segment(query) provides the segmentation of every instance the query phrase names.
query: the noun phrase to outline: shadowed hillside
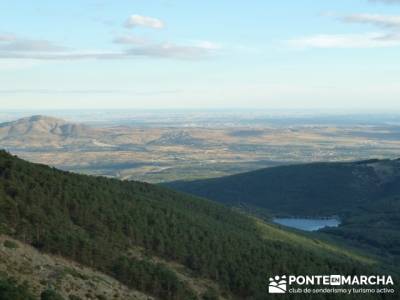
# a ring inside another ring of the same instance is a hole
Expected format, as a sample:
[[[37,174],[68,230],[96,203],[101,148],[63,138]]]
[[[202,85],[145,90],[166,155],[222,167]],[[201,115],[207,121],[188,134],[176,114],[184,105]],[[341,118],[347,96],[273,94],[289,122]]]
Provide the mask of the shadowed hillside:
[[[332,216],[339,216],[342,221],[341,227],[323,230],[333,236],[342,238],[354,245],[371,250],[378,255],[382,255],[399,263],[400,247],[400,160],[370,160],[368,161],[341,163],[319,163],[276,167],[220,178],[187,182],[174,182],[167,184],[171,188],[211,199],[228,205],[242,208],[268,217],[273,216],[327,217]]]

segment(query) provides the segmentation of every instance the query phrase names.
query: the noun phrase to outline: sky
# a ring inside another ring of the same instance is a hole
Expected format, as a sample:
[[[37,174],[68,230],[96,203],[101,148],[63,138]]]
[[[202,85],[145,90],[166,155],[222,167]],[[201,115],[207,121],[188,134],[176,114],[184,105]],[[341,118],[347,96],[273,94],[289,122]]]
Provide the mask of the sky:
[[[231,108],[278,109],[331,109],[400,111],[400,0],[285,0],[277,1],[255,0],[244,1],[226,0],[185,1],[181,0],[91,0],[46,1],[0,0],[0,110],[26,109],[157,109],[192,108],[196,109]]]

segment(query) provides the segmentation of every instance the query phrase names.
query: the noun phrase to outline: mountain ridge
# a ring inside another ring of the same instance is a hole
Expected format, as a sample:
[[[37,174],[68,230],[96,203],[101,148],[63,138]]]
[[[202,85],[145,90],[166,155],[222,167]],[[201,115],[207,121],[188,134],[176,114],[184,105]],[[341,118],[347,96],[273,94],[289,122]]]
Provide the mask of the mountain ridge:
[[[8,139],[26,138],[32,136],[36,136],[38,139],[41,135],[45,137],[50,135],[59,138],[69,138],[73,137],[76,138],[84,136],[88,136],[94,132],[94,130],[87,126],[82,124],[70,122],[62,119],[41,115],[35,115],[33,116],[27,117],[13,121],[0,124],[0,139]]]
[[[400,182],[400,159],[388,160],[380,160],[372,159],[363,161],[349,162],[319,162],[304,164],[297,164],[273,167],[223,177],[199,180],[169,182],[164,185],[178,190],[232,205],[243,203],[264,207],[274,213],[287,213],[295,216],[298,208],[296,201],[308,197],[307,202],[314,204],[320,197],[324,208],[322,212],[329,216],[339,211],[329,205],[338,206],[338,201],[342,204],[343,200],[334,201],[335,197],[348,191],[351,195],[351,199],[346,200],[346,205],[356,205],[365,198],[370,199],[373,195],[385,193],[382,189],[393,182]],[[319,207],[307,206],[306,210],[300,211],[299,216],[311,216],[322,213]],[[274,205],[282,206],[278,211],[274,211]],[[291,204],[290,208],[282,207],[289,203]],[[301,206],[306,203],[300,202]],[[338,194],[333,193],[335,190]]]

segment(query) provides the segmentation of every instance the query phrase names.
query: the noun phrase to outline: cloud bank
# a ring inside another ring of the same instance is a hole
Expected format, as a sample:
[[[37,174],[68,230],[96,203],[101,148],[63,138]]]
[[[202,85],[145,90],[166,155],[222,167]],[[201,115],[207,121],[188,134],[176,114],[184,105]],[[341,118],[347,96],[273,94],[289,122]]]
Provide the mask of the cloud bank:
[[[366,33],[364,34],[339,34],[335,35],[327,34],[322,34],[289,40],[288,43],[291,47],[300,49],[317,48],[329,49],[330,48],[380,48],[400,46],[400,35],[393,34],[393,35],[386,34],[380,33]]]
[[[378,32],[373,32],[350,34],[319,34],[291,39],[286,42],[292,47],[300,49],[317,48],[371,48],[398,47],[400,46],[400,15],[392,15],[372,14],[360,13],[337,17],[339,21],[349,24],[357,24],[374,26],[382,30]],[[400,3],[400,0],[390,0],[386,1],[380,1],[378,2],[393,3]]]
[[[387,28],[395,28],[400,29],[400,16],[393,16],[374,14],[355,14],[347,16],[346,16],[341,19],[345,22],[351,23],[368,24],[380,27]]]
[[[378,2],[388,4],[400,4],[400,0],[369,0],[369,2]]]
[[[146,16],[136,15],[132,15],[126,20],[125,25],[125,27],[129,28],[138,27],[145,27],[155,29],[161,29],[165,27],[165,23],[161,20],[156,18]]]
[[[99,60],[124,59],[132,59],[136,57],[168,58],[175,59],[191,60],[207,58],[215,54],[221,47],[209,41],[203,41],[191,42],[184,44],[180,44],[168,41],[161,42],[152,40],[131,34],[119,35],[112,40],[113,44],[119,45],[122,49],[110,51],[96,50],[89,51],[73,49],[56,44],[50,41],[30,39],[11,34],[0,34],[0,59],[29,60],[80,60],[95,59]],[[131,15],[123,25],[128,28],[143,27],[154,29],[161,29],[165,27],[165,23],[159,19],[146,16],[136,15]]]
[[[113,43],[121,45],[123,49],[116,51],[106,51],[96,50],[92,51],[71,49],[45,40],[38,40],[22,38],[12,35],[0,35],[0,59],[35,60],[86,60],[90,59],[103,60],[111,60],[132,59],[136,57],[166,58],[188,60],[203,59],[214,55],[219,48],[217,45],[207,41],[185,44],[178,44],[171,42],[156,42],[152,41],[132,35],[127,35],[114,38]]]
[[[122,35],[124,36],[119,36],[115,38],[114,37],[113,43],[117,44],[128,45],[143,45],[148,43],[149,42],[148,39],[140,37],[133,35]]]

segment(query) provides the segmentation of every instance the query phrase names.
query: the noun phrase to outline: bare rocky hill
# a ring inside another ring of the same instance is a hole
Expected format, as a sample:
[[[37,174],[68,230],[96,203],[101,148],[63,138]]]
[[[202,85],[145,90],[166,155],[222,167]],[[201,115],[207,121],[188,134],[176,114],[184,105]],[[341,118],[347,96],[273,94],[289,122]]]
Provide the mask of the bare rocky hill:
[[[0,124],[0,143],[6,146],[33,147],[60,147],[66,144],[92,140],[98,138],[100,135],[101,131],[94,129],[82,124],[74,123],[51,117],[37,115],[10,122]]]

